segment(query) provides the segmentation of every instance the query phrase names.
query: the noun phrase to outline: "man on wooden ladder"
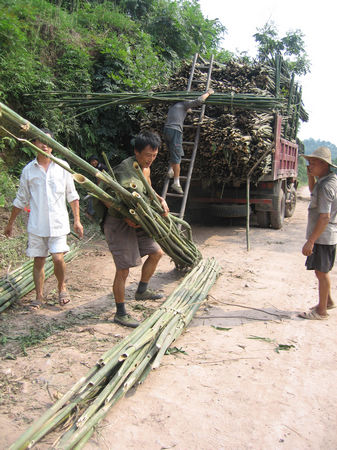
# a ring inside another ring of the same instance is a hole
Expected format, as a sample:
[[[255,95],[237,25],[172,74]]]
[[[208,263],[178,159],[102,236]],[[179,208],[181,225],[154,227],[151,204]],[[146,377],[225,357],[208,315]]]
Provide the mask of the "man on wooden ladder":
[[[195,100],[178,102],[169,108],[167,117],[164,128],[164,138],[169,150],[170,156],[169,163],[170,161],[170,167],[168,172],[168,176],[174,179],[171,189],[176,193],[180,194],[184,193],[180,183],[180,167],[181,159],[184,155],[182,143],[183,141],[183,124],[187,114],[193,108],[199,107],[210,95],[214,93],[214,90],[210,88],[202,95]]]

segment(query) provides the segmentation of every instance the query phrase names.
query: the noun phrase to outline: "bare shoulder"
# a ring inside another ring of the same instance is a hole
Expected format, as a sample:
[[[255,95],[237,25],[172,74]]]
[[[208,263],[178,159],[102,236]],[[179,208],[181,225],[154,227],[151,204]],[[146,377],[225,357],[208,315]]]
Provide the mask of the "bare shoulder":
[[[151,176],[151,172],[150,168],[144,168],[143,171],[143,173],[146,179],[149,183],[150,185],[151,183],[151,179],[150,174]]]

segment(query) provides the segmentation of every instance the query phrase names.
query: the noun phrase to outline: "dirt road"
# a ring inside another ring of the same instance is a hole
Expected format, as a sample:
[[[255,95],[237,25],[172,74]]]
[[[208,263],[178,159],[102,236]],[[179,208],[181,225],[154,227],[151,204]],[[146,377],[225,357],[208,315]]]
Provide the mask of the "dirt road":
[[[208,302],[199,311],[188,330],[173,344],[182,351],[165,357],[160,368],[150,374],[144,383],[114,406],[87,445],[86,449],[133,450],[156,450],[173,448],[177,450],[264,449],[337,449],[336,377],[337,359],[336,309],[331,311],[329,321],[308,321],[297,318],[297,313],[315,304],[317,297],[317,284],[312,273],[305,270],[301,250],[305,232],[307,200],[305,192],[292,218],[287,220],[281,231],[251,228],[251,252],[246,252],[245,231],[243,224],[220,226],[194,226],[194,237],[204,256],[215,256],[223,268],[223,273],[212,290]],[[51,278],[47,283],[49,305],[39,311],[29,312],[24,306],[30,297],[0,317],[1,345],[0,393],[0,448],[5,449],[27,428],[32,419],[40,416],[51,404],[50,394],[63,393],[94,365],[101,354],[130,331],[111,323],[113,302],[110,296],[113,264],[105,242],[89,242],[80,256],[68,266],[68,285],[72,293],[72,305],[63,310],[53,303],[56,282]],[[180,280],[169,258],[164,257],[151,285],[169,295]],[[128,291],[128,309],[139,318],[155,309],[156,303],[146,302],[140,306],[132,299],[140,271],[135,268],[130,277]],[[50,448],[54,436],[50,436],[35,448],[43,449]],[[337,278],[335,268],[332,272],[333,287],[335,291]]]

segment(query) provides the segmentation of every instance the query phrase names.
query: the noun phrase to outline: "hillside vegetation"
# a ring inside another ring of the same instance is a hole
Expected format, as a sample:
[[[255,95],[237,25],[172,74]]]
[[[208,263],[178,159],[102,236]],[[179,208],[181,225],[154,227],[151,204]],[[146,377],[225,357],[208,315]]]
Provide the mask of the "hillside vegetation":
[[[78,111],[65,112],[60,109],[50,109],[39,91],[80,91],[84,92],[141,91],[150,90],[168,77],[183,58],[191,58],[195,51],[214,52],[224,28],[221,24],[204,18],[196,1],[145,0],[123,1],[75,1],[19,0],[0,0],[1,15],[0,22],[0,99],[18,113],[38,126],[46,126],[54,131],[57,139],[83,157],[104,150],[111,160],[124,158],[132,135],[138,131],[138,125],[134,118],[140,107],[117,107],[94,111],[84,116],[74,117]]]
[[[139,131],[138,115],[143,109],[139,106],[122,106],[99,109],[77,117],[78,110],[50,109],[46,100],[48,96],[40,91],[79,91],[83,92],[148,91],[165,82],[185,59],[190,60],[195,52],[202,52],[205,57],[214,52],[219,60],[225,61],[229,54],[218,51],[217,46],[225,28],[216,20],[209,20],[204,17],[196,0],[49,0],[0,0],[0,100],[36,126],[49,128],[54,131],[57,140],[84,158],[105,152],[113,165],[129,155],[131,137]],[[34,156],[29,148],[19,147],[14,140],[7,137],[0,140],[0,220],[1,234],[7,220],[22,168]],[[0,270],[24,257],[25,236],[23,237],[25,213],[20,220],[16,220],[16,236],[14,240],[0,239]]]

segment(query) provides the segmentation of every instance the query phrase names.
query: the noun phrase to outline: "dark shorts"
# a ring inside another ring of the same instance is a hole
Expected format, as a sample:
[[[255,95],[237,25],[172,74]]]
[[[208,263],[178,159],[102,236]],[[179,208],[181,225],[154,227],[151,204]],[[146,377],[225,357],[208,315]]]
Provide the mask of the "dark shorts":
[[[313,251],[311,255],[307,257],[305,264],[308,270],[316,270],[320,272],[327,273],[333,268],[335,259],[336,251],[336,245],[314,244]]]
[[[176,129],[168,128],[164,127],[164,140],[168,147],[170,155],[170,162],[174,164],[180,164],[181,160],[181,159],[184,155],[184,153],[182,143],[182,133]]]
[[[105,218],[104,227],[104,232],[109,248],[111,252],[117,269],[126,269],[140,265],[143,256],[155,253],[160,250],[160,246],[141,229],[135,229],[131,227],[122,219],[115,218],[109,215]]]

